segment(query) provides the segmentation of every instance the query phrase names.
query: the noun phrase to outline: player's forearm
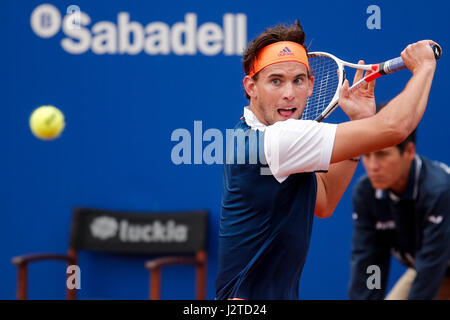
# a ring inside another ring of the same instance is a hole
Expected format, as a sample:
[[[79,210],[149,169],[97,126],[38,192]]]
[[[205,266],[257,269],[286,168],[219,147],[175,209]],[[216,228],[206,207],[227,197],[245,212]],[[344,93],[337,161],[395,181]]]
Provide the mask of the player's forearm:
[[[321,218],[325,218],[330,217],[335,209],[353,177],[355,170],[357,166],[358,162],[349,160],[345,160],[337,163],[331,164],[329,169],[327,173],[318,173],[323,182],[325,190],[326,196],[326,204],[325,209],[321,212],[316,212],[316,216]]]
[[[389,102],[387,106],[376,115],[382,123],[387,126],[388,131],[394,128],[394,134],[393,139],[396,139],[395,143],[399,143],[405,139],[417,126],[425,111],[427,104],[428,98],[432,83],[434,74],[434,67],[431,65],[423,68],[415,73],[408,82],[404,89],[399,95]]]
[[[337,163],[349,158],[361,155],[395,145],[401,143],[417,126],[425,111],[434,73],[434,66],[424,67],[414,73],[402,92],[392,100],[378,113],[374,116],[360,120],[351,121],[339,124],[337,130],[331,159],[331,163]]]

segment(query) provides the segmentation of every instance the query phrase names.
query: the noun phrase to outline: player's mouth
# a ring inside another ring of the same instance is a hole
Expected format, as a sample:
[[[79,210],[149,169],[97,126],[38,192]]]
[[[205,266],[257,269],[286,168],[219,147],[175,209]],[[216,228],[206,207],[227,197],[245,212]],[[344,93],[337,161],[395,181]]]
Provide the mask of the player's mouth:
[[[292,107],[288,107],[286,108],[281,108],[277,109],[278,112],[282,117],[286,118],[290,118],[294,114],[297,109],[298,108]]]

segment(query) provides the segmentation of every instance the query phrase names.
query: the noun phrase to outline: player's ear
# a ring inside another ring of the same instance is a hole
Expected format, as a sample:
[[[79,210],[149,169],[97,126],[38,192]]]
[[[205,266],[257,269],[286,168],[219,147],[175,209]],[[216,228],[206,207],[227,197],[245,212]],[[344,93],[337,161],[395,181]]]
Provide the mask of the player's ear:
[[[243,83],[244,89],[248,95],[252,98],[256,97],[256,92],[255,87],[256,83],[254,79],[248,75],[246,75],[243,80]]]

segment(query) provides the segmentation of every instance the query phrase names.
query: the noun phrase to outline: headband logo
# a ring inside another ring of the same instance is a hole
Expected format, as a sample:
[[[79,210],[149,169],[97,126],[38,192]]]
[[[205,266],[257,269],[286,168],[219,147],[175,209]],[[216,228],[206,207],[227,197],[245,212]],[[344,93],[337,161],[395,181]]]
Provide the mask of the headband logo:
[[[278,56],[294,56],[295,54],[287,47],[284,48],[284,49],[279,52]]]

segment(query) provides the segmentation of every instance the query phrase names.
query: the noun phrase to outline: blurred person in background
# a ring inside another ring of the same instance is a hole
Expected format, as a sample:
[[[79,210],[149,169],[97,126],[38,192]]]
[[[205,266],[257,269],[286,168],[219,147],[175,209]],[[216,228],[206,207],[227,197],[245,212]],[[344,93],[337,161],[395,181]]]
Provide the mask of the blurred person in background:
[[[362,160],[367,174],[359,179],[353,190],[353,212],[354,228],[351,261],[351,276],[348,294],[350,299],[384,299],[394,300],[417,299],[450,299],[450,168],[440,162],[430,160],[416,153],[416,131],[414,131],[399,145],[364,154]],[[385,298],[390,265],[391,254],[408,268]],[[379,288],[370,287],[367,283],[369,266],[378,266],[381,276]],[[385,106],[378,105],[377,112]]]

